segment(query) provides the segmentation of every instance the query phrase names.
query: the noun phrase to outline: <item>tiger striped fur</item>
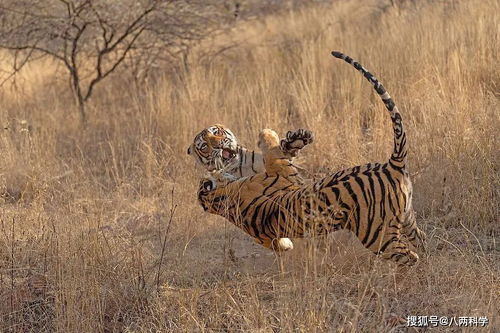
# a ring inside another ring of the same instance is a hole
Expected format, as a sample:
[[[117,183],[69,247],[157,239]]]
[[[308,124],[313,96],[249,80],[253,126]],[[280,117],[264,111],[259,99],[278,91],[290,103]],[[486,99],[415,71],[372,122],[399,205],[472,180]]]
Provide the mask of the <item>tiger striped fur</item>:
[[[198,165],[200,165],[209,172],[220,171],[238,178],[254,175],[265,170],[264,166],[263,155],[259,152],[248,149],[240,145],[236,137],[231,130],[220,124],[216,124],[206,128],[197,134],[194,139],[192,144],[188,147],[187,153],[195,158]],[[290,159],[297,156],[298,152],[306,145],[310,144],[314,138],[311,131],[304,129],[300,129],[293,131],[288,131],[285,138],[281,139],[280,144],[282,149]]]
[[[210,172],[223,172],[228,177],[235,179],[265,171],[263,157],[261,153],[244,148],[238,142],[236,137],[231,130],[222,125],[216,124],[203,130],[195,136],[195,139],[188,149],[188,154],[193,156],[200,165]],[[300,129],[293,131],[288,131],[285,138],[280,140],[280,149],[290,162],[298,153],[305,146],[313,142],[314,137],[311,131],[304,129]],[[270,242],[258,242],[268,248],[278,252],[287,251],[293,249],[293,242],[287,238],[278,238]]]
[[[354,233],[365,247],[384,258],[392,260],[401,265],[412,265],[420,258],[409,246],[421,247],[425,234],[417,227],[412,206],[412,186],[406,165],[408,147],[401,116],[392,99],[375,77],[351,58],[339,52],[332,52],[333,56],[344,60],[355,67],[372,84],[384,103],[392,119],[394,135],[394,149],[387,163],[372,163],[343,170],[335,173],[309,185],[299,185],[295,178],[297,171],[293,165],[286,162],[286,157],[279,149],[279,140],[273,130],[265,130],[261,132],[259,142],[263,153],[266,171],[253,176],[234,180],[228,180],[222,176],[217,179],[210,177],[202,180],[198,194],[198,200],[206,211],[226,218],[264,245],[279,237],[297,238],[325,234],[341,229],[349,230]]]

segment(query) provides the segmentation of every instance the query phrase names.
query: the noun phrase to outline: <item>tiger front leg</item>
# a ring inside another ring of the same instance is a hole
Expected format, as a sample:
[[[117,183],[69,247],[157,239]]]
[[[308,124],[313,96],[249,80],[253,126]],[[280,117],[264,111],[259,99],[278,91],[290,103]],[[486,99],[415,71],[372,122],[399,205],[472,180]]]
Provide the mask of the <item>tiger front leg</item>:
[[[293,242],[288,238],[263,239],[256,238],[253,240],[259,244],[265,247],[278,253],[283,252],[285,252],[293,249]]]
[[[314,140],[314,136],[312,131],[305,129],[299,129],[294,131],[288,131],[285,138],[280,140],[280,146],[283,152],[288,156],[292,157],[296,157],[301,149],[303,149],[306,145],[311,144]]]

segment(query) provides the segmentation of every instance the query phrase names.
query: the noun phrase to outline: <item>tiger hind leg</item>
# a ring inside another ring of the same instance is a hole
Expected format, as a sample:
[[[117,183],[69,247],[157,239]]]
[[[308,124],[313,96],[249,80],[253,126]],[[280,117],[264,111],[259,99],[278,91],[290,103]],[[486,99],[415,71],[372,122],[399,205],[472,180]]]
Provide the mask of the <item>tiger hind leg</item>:
[[[419,259],[418,254],[413,251],[409,249],[408,243],[407,243],[401,239],[394,239],[384,251],[383,253],[379,253],[382,258],[393,261],[399,265],[408,266],[412,266],[416,264]]]
[[[426,236],[425,232],[418,228],[416,221],[415,212],[411,209],[407,214],[402,225],[402,233],[407,240],[416,248],[422,249],[426,252]]]

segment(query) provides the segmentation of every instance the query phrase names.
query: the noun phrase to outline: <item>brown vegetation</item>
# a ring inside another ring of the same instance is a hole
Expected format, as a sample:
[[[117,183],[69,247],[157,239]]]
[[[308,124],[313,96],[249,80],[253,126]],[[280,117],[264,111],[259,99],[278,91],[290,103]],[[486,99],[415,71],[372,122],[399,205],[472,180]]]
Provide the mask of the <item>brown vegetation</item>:
[[[10,50],[14,57],[12,76],[18,73],[27,63],[44,57],[48,57],[60,63],[66,71],[70,85],[80,112],[82,123],[86,121],[85,106],[92,95],[95,87],[125,64],[134,75],[135,80],[143,78],[154,68],[177,59],[187,57],[191,46],[198,41],[221,30],[228,21],[234,21],[217,1],[195,1],[123,0],[107,2],[97,2],[89,0],[4,0],[0,6],[0,49]]]
[[[390,331],[408,315],[488,316],[490,322],[485,332],[499,331],[498,311],[500,307],[499,190],[500,69],[498,65],[500,4],[493,0],[400,2],[398,7],[377,0],[349,0],[274,15],[253,24],[242,21],[231,33],[217,38],[236,41],[238,45],[202,63],[192,62],[188,71],[165,71],[149,84],[134,84],[125,71],[103,82],[88,104],[88,125],[82,129],[61,65],[46,58],[27,65],[12,84],[0,89],[0,152],[0,185],[0,332],[53,331],[67,332],[130,331],[316,331],[377,332]],[[243,144],[254,148],[259,128],[269,127],[281,131],[305,126],[315,132],[316,142],[302,153],[302,165],[312,171],[335,169],[388,158],[392,140],[389,117],[371,87],[352,68],[328,55],[335,48],[359,60],[381,80],[400,107],[410,140],[409,162],[414,182],[414,203],[420,224],[428,235],[428,251],[416,267],[403,271],[376,259],[345,232],[324,239],[296,241],[296,249],[280,258],[252,243],[248,237],[221,218],[204,213],[195,200],[199,174],[185,151],[197,131],[213,123],[223,123],[235,132]],[[198,45],[200,55],[210,46]]]

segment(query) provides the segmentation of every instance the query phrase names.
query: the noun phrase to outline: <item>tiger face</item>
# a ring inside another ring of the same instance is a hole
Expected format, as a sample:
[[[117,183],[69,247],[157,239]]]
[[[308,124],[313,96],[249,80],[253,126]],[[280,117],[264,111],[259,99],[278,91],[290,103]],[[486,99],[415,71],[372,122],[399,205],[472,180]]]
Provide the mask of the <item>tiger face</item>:
[[[197,134],[193,142],[188,149],[187,153],[192,156],[207,170],[211,172],[217,170],[223,170],[230,166],[236,162],[238,147],[238,142],[236,136],[228,129],[222,125],[216,124],[203,130]]]

